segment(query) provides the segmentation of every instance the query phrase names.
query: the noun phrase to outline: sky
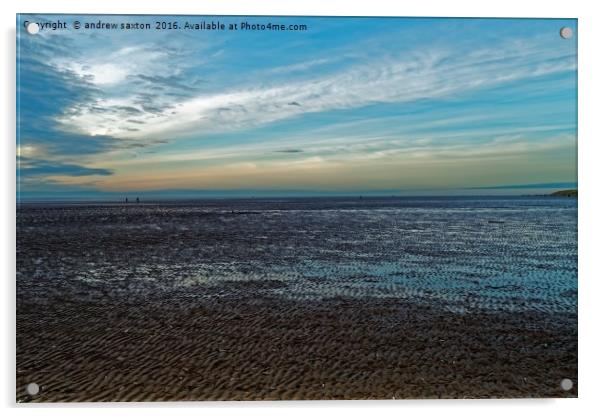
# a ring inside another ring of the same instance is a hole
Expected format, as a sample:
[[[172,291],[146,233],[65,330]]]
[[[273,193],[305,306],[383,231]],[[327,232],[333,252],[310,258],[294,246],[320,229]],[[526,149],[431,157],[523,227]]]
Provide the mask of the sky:
[[[577,187],[577,110],[577,20],[537,19],[495,19],[275,17],[17,15],[17,191],[19,199],[73,198],[95,199],[143,196],[382,195],[522,194]],[[179,23],[221,22],[227,30],[155,29],[156,21]],[[85,29],[85,23],[151,23],[151,30]],[[241,30],[241,22],[253,24],[307,25],[306,30]],[[40,22],[42,29],[36,36],[25,32],[24,21]],[[559,34],[561,26],[573,28],[573,38],[563,39]],[[68,28],[54,30],[46,23],[65,22]],[[228,30],[230,24],[237,24],[237,30]],[[76,19],[83,27],[73,29]]]

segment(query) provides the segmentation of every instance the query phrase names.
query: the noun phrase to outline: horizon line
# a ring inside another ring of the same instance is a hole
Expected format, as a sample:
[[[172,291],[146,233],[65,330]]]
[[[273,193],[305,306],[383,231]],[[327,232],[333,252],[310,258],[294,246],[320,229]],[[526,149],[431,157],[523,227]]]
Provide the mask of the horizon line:
[[[184,201],[228,200],[263,200],[286,199],[356,199],[354,200],[421,198],[511,198],[544,197],[553,197],[552,193],[538,194],[526,194],[463,194],[459,195],[449,194],[427,194],[389,195],[380,194],[376,195],[355,194],[349,195],[264,195],[260,196],[248,195],[239,195],[235,196],[217,195],[169,197],[159,197],[155,196],[145,200],[136,201],[136,197],[132,198],[128,197],[128,202],[125,201],[126,198],[100,198],[96,197],[87,198],[79,196],[70,198],[61,197],[51,198],[33,198],[17,199],[17,205],[25,203],[106,203],[125,205],[130,205],[154,203]]]
[[[365,189],[353,190],[320,190],[298,189],[194,189],[186,188],[142,190],[107,191],[89,189],[71,190],[63,190],[54,192],[42,191],[29,191],[23,192],[17,191],[17,200],[38,200],[42,201],[55,200],[123,200],[127,198],[143,197],[161,199],[196,199],[272,197],[357,197],[363,196],[372,197],[421,196],[500,196],[499,193],[486,194],[482,193],[463,193],[473,191],[535,190],[570,190],[578,188],[578,182],[547,182],[545,183],[516,184],[447,188],[384,189],[370,190]]]

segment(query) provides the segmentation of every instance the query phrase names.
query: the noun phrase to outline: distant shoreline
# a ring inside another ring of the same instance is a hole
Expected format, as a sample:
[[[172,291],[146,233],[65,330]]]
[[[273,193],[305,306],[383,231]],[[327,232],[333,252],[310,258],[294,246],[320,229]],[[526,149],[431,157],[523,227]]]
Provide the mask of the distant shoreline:
[[[524,195],[522,196],[529,197],[570,197],[577,198],[578,196],[578,190],[576,189],[569,189],[567,190],[561,190],[553,192],[549,194],[535,194],[529,195],[531,194]]]
[[[573,197],[577,198],[578,197],[578,193],[577,189],[568,189],[570,190],[565,190],[557,191],[552,193],[551,196],[568,197]]]

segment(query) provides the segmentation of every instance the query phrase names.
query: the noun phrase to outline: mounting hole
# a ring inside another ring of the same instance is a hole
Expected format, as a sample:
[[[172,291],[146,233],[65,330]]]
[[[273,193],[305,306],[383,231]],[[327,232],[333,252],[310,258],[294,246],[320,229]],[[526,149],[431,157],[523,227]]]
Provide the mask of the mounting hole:
[[[38,394],[40,390],[40,388],[38,384],[36,383],[29,383],[26,387],[26,391],[28,395],[33,396]]]
[[[573,383],[571,379],[566,378],[561,380],[560,385],[561,389],[565,391],[570,391],[573,387]]]
[[[33,35],[38,33],[40,29],[39,25],[37,24],[38,23],[32,22],[28,24],[27,23],[26,29],[29,34]]]
[[[570,39],[573,35],[573,30],[569,27],[562,27],[560,30],[560,36],[564,39]]]

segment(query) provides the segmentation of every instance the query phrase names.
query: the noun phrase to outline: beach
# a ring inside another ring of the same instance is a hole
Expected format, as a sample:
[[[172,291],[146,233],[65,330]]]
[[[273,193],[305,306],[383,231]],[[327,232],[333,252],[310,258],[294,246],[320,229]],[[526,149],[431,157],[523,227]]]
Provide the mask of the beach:
[[[118,203],[20,204],[17,209],[17,400],[25,402],[350,399],[576,397],[578,390],[577,357],[577,204],[575,199],[525,197],[469,198],[299,198]],[[35,382],[42,388],[37,396],[28,395],[24,387]],[[562,379],[570,379],[574,385],[568,392],[559,387]]]

